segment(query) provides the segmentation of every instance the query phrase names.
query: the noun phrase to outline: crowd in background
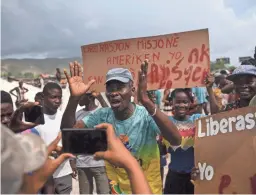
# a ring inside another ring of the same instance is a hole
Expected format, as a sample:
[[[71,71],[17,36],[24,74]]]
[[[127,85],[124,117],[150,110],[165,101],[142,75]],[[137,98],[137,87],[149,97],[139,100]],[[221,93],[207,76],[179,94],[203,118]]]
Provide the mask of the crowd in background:
[[[205,87],[197,88],[164,89],[163,97],[158,90],[151,91],[147,90],[147,71],[148,61],[144,62],[139,73],[139,86],[134,86],[133,77],[129,70],[122,68],[111,69],[106,75],[106,91],[107,103],[101,94],[95,91],[90,91],[90,87],[94,81],[83,83],[81,66],[78,62],[70,63],[70,75],[65,71],[66,78],[70,89],[70,98],[63,114],[59,109],[62,101],[62,88],[59,82],[63,79],[58,69],[56,75],[58,83],[50,82],[44,86],[42,92],[35,94],[35,103],[28,102],[24,95],[28,91],[20,80],[19,86],[7,92],[1,90],[1,98],[2,148],[1,152],[2,158],[2,169],[12,170],[9,176],[8,171],[1,175],[2,185],[2,193],[25,193],[29,192],[45,194],[70,194],[72,190],[72,178],[78,178],[80,194],[92,194],[94,189],[93,179],[95,179],[97,194],[119,193],[194,194],[194,186],[191,180],[192,171],[194,167],[194,150],[195,120],[202,117],[244,107],[256,105],[256,59],[252,58],[245,61],[232,72],[224,69],[206,76],[205,81]],[[91,128],[104,123],[109,123],[102,125],[107,128],[109,149],[106,153],[99,152],[96,156],[80,155],[75,157],[71,154],[64,154],[56,148],[61,147],[59,134],[61,128]],[[45,124],[41,125],[24,122],[23,117],[24,108],[40,104],[43,108]],[[167,158],[170,158],[165,184],[163,184],[163,169],[167,164]],[[20,140],[24,140],[20,144],[30,143],[29,153],[27,148],[17,145]],[[11,96],[17,96],[15,111]],[[18,159],[18,154],[26,156],[24,162]],[[101,103],[100,109],[95,103],[96,98]],[[84,108],[77,111],[78,104]],[[39,135],[43,141],[38,140]],[[50,154],[52,159],[47,159]]]

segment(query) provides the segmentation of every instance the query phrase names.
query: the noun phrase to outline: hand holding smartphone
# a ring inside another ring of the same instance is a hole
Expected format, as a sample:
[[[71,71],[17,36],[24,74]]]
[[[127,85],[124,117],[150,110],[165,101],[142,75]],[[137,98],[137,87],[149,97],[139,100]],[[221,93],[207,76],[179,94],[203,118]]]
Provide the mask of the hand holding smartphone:
[[[34,106],[29,108],[25,108],[25,112],[24,110],[25,116],[25,121],[27,122],[31,122],[37,124],[45,124],[44,116],[43,111],[43,110],[42,106],[38,105],[36,105]]]
[[[45,123],[44,119],[43,108],[37,104],[39,103],[37,102],[27,102],[23,104],[18,108],[16,109],[11,118],[10,122],[9,127],[13,132],[18,133],[19,133],[25,130],[30,129],[40,124],[44,124]],[[23,120],[23,116],[25,116],[25,121]]]
[[[83,129],[62,129],[62,138],[63,152],[66,153],[71,153],[75,155],[92,155],[97,152],[100,151],[106,151],[107,149],[107,138],[106,131],[107,130],[103,129],[85,128]]]

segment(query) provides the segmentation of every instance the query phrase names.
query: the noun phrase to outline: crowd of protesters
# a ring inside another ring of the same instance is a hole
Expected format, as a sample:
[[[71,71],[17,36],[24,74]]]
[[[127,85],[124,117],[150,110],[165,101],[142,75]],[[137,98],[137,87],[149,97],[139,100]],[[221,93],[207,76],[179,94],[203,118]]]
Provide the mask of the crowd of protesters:
[[[136,86],[130,71],[123,68],[115,68],[108,71],[106,75],[105,92],[108,104],[101,94],[95,91],[89,91],[95,80],[84,84],[81,65],[77,62],[70,63],[70,75],[65,71],[66,78],[69,85],[70,95],[64,114],[59,109],[62,102],[62,89],[58,83],[50,82],[45,85],[42,92],[35,94],[35,103],[27,102],[24,95],[28,90],[23,87],[23,83],[19,81],[19,86],[9,92],[17,97],[16,105],[18,109],[14,110],[12,99],[9,93],[1,90],[1,137],[2,193],[15,193],[70,194],[72,190],[72,178],[78,177],[80,194],[92,194],[94,189],[93,180],[95,179],[97,194],[115,193],[120,194],[126,193],[141,194],[194,194],[194,186],[191,180],[196,177],[197,170],[194,163],[194,152],[195,120],[204,116],[239,108],[256,105],[256,59],[252,59],[245,61],[232,72],[223,70],[213,74],[209,73],[205,79],[205,87],[199,88],[178,88],[173,90],[165,89],[162,99],[160,91],[147,91],[147,73],[148,63],[147,59],[140,67],[138,87]],[[93,128],[107,128],[108,151],[98,152],[93,156],[83,155],[74,156],[70,154],[61,152],[61,128]],[[41,125],[30,123],[23,121],[23,114],[25,109],[39,104],[43,107],[45,124]],[[163,184],[163,167],[167,165],[167,158],[171,158],[168,168],[165,184]],[[94,103],[96,99],[100,102],[101,108]],[[77,111],[77,105],[83,106],[81,110]],[[59,69],[56,76],[61,80]]]

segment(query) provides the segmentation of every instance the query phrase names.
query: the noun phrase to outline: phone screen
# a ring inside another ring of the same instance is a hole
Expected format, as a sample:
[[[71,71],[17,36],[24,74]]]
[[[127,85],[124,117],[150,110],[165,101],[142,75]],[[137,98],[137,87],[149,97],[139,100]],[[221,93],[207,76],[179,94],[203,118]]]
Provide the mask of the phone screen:
[[[42,106],[36,105],[31,108],[27,108],[25,111],[25,121],[30,122],[32,122],[38,124],[44,124],[45,122],[44,117],[43,110]]]
[[[96,152],[101,151],[106,151],[107,149],[107,141],[106,130],[104,129],[63,129],[62,132],[62,139],[63,151],[69,153],[76,154],[74,155],[83,154],[92,155]]]

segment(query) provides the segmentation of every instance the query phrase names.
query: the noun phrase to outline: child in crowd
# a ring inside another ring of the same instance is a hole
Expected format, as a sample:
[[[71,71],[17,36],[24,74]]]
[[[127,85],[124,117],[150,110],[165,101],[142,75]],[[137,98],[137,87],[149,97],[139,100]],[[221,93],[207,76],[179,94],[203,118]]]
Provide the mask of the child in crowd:
[[[169,170],[166,179],[164,191],[164,194],[194,194],[194,187],[190,180],[191,179],[190,175],[191,171],[194,166],[194,142],[195,130],[196,126],[194,121],[199,118],[205,115],[201,114],[194,114],[190,115],[190,108],[194,101],[194,98],[191,89],[185,89],[175,89],[171,94],[171,98],[174,112],[174,116],[169,116],[169,118],[177,127],[182,137],[182,142],[180,146],[171,146],[165,141],[166,145],[169,145],[169,151],[171,154],[171,161],[169,165]]]

